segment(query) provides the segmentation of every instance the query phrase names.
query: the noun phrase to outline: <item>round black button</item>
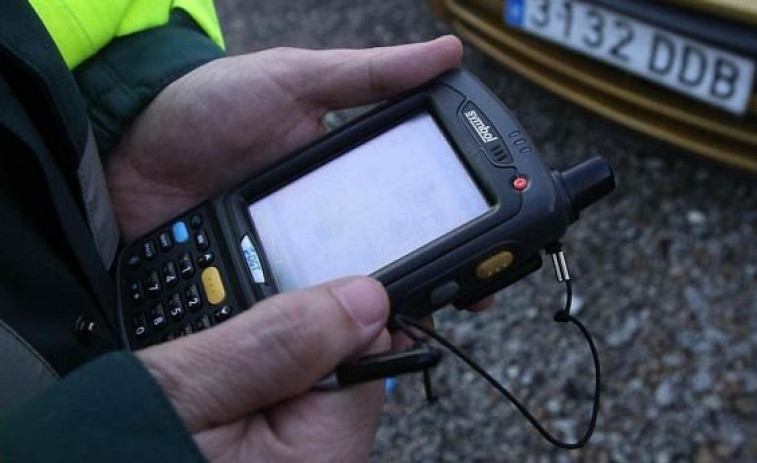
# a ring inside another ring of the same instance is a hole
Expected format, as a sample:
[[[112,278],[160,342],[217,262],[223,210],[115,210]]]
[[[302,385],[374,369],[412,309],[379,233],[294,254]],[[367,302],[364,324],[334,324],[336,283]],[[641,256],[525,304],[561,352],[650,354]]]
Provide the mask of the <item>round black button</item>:
[[[198,228],[203,224],[203,220],[201,216],[197,214],[194,215],[193,214],[189,220],[189,223],[192,228]]]
[[[225,305],[214,313],[214,318],[216,322],[221,322],[226,320],[230,318],[233,314],[233,309],[229,305]]]

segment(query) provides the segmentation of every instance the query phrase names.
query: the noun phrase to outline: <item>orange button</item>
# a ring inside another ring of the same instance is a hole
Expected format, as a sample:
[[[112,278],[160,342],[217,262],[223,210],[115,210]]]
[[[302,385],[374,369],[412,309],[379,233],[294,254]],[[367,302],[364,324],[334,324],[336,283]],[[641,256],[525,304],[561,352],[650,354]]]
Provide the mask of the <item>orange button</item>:
[[[509,251],[502,251],[497,253],[483,261],[475,268],[475,274],[478,279],[483,280],[490,278],[508,268],[514,262],[514,255]]]
[[[226,294],[219,270],[215,267],[209,267],[202,271],[201,278],[207,298],[210,304],[217,305],[225,300]]]

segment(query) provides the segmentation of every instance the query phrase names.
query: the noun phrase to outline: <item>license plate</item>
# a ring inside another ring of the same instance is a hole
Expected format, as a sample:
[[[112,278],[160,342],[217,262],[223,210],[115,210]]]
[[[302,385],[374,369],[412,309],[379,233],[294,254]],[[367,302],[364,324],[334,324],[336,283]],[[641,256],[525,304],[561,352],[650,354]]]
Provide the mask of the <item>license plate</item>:
[[[506,22],[527,32],[605,62],[699,100],[740,115],[745,113],[751,94],[756,65],[750,59],[615,12],[588,2],[577,0],[508,0],[504,12]]]

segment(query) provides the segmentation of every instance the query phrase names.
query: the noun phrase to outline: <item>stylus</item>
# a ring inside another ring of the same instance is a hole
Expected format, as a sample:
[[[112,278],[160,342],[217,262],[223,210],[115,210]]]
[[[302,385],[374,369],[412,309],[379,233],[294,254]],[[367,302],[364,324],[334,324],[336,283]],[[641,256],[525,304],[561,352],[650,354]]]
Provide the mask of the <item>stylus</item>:
[[[403,351],[375,354],[359,358],[356,362],[339,365],[332,373],[325,377],[315,386],[313,390],[332,390],[409,373],[414,373],[427,370],[438,365],[442,357],[442,351],[423,345]]]

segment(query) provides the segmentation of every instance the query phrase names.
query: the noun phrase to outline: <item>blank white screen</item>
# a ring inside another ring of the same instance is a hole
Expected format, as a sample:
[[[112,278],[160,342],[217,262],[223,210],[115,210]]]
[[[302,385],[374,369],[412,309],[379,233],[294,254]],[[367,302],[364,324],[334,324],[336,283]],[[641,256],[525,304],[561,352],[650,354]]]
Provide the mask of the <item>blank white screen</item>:
[[[488,204],[429,113],[421,113],[359,146],[250,205],[249,212],[274,275],[282,291],[306,287],[349,275],[369,275],[488,211]]]

